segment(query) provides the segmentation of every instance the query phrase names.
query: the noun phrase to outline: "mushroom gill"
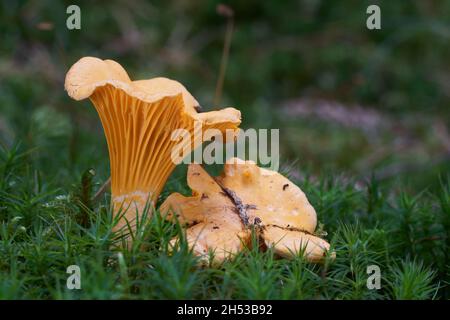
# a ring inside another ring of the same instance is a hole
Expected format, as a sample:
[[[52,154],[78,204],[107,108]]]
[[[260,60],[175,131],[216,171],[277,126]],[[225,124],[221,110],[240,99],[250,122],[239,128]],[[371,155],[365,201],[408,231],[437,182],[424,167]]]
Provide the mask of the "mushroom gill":
[[[164,78],[155,78],[147,80],[131,81],[128,75],[121,65],[111,60],[103,60],[92,57],[84,57],[74,64],[67,73],[65,81],[65,88],[71,98],[78,100],[89,98],[95,107],[104,129],[109,151],[111,174],[112,202],[115,214],[124,212],[116,227],[116,231],[129,224],[134,226],[136,217],[141,215],[147,204],[154,205],[166,181],[176,164],[171,160],[171,154],[175,149],[192,148],[194,137],[201,137],[198,131],[213,128],[218,129],[223,135],[227,129],[237,130],[240,123],[240,112],[232,107],[217,111],[197,113],[198,103],[180,82]],[[185,129],[189,134],[191,139],[173,139],[172,133],[178,129]]]

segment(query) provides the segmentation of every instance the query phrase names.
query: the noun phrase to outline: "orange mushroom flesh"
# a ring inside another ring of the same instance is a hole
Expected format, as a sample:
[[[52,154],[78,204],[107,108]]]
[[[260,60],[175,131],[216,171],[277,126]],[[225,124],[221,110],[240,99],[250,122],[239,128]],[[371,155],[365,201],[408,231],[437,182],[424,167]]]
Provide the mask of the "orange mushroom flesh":
[[[201,166],[196,164],[190,165],[188,172],[188,185],[193,190],[191,198],[175,193],[169,196],[160,208],[161,212],[166,213],[169,219],[173,219],[173,214],[177,215],[180,222],[187,225],[186,236],[189,245],[202,260],[209,259],[209,252],[214,251],[214,263],[219,263],[231,257],[242,249],[249,242],[251,234],[249,227],[253,225],[260,234],[266,245],[273,248],[276,254],[288,258],[303,252],[308,261],[319,262],[323,260],[330,248],[328,243],[314,234],[317,222],[316,213],[303,192],[297,186],[277,172],[258,167],[254,162],[232,158],[224,165],[224,173],[219,177],[211,178]],[[332,252],[331,259],[335,256]]]
[[[231,199],[224,194],[222,189],[212,177],[198,164],[191,164],[188,168],[187,182],[192,191],[192,197],[186,197],[178,193],[171,194],[160,207],[160,212],[165,215],[169,219],[173,219],[175,214],[180,224],[188,227],[186,230],[186,238],[188,245],[196,256],[200,257],[203,262],[208,262],[210,254],[213,250],[215,262],[221,262],[242,250],[247,243],[251,235],[250,230],[243,228],[242,221],[235,211],[235,207]],[[171,243],[174,248],[178,239],[174,238]]]
[[[112,202],[115,214],[124,212],[123,218],[119,220],[115,230],[123,228],[128,223],[133,226],[137,214],[141,215],[146,205],[154,205],[167,179],[176,165],[170,156],[175,147],[183,150],[184,144],[194,144],[194,137],[201,137],[200,129],[217,128],[223,133],[228,129],[236,130],[240,122],[240,112],[232,107],[217,111],[197,113],[198,103],[181,83],[165,78],[154,78],[149,80],[131,81],[127,73],[117,62],[90,57],[84,57],[74,64],[67,73],[64,86],[70,97],[76,100],[89,98],[95,107],[102,123],[107,141],[110,159],[111,175]],[[181,141],[172,138],[172,134],[177,129],[185,129],[192,138]]]

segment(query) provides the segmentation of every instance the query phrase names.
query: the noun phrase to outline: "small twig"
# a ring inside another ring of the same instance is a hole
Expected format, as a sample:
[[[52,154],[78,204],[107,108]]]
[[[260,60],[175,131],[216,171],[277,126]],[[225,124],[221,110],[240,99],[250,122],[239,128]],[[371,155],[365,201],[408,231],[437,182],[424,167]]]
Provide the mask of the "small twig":
[[[436,241],[443,240],[447,237],[432,236],[430,237],[426,237],[418,239],[413,241],[414,244],[420,243],[426,241]]]
[[[94,196],[92,201],[95,202],[97,202],[100,198],[107,190],[110,187],[111,183],[111,177],[109,177],[105,183],[101,186]]]
[[[284,227],[277,225],[273,224],[269,224],[264,227],[274,227],[279,228],[283,230],[291,231],[300,232],[310,235],[314,236],[316,235],[306,230],[300,228],[292,227]]]
[[[234,13],[232,9],[228,6],[223,4],[219,4],[216,9],[217,13],[222,16],[223,16],[227,19],[227,23],[225,39],[221,60],[219,75],[217,82],[216,87],[213,105],[217,107],[220,102],[222,93],[224,80],[228,62],[229,54],[233,32],[234,26]]]
[[[256,205],[248,204],[244,204],[242,200],[237,195],[234,191],[222,185],[215,177],[211,177],[217,184],[222,190],[224,195],[228,197],[232,201],[243,224],[246,229],[252,225],[255,225],[259,227],[262,222],[260,218],[256,217],[253,223],[249,223],[249,218],[247,210],[252,209],[257,209]]]
[[[219,183],[219,185],[227,196],[231,199],[234,204],[243,223],[245,227],[249,227],[249,218],[247,212],[247,208],[248,210],[249,206],[243,204],[241,199],[237,196],[235,192],[227,188],[222,186]]]

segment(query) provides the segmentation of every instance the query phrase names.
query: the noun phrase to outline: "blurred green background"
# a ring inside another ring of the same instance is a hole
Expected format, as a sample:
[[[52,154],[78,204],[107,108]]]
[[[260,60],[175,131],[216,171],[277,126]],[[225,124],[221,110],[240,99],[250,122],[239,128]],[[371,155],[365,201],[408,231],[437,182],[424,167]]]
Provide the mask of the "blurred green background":
[[[329,173],[362,181],[372,176],[399,189],[410,191],[432,190],[438,186],[439,178],[447,180],[450,170],[450,1],[329,1],[313,0],[291,1],[248,1],[222,1],[234,10],[234,29],[221,106],[234,106],[243,112],[243,128],[280,128],[281,166],[301,169],[289,171],[298,179],[302,179],[302,172],[308,172],[313,177]],[[75,102],[64,92],[64,76],[70,66],[85,55],[113,59],[123,65],[133,80],[164,76],[181,81],[207,110],[212,109],[225,35],[227,20],[216,12],[217,1],[131,1],[1,1],[0,11],[0,143],[8,148],[20,142],[24,150],[32,150],[28,159],[50,183],[64,188],[80,178],[81,172],[90,167],[95,168],[100,182],[108,176],[107,149],[100,122],[89,101]],[[81,30],[67,30],[66,7],[76,3],[81,9]],[[381,6],[381,30],[368,30],[366,9],[371,3]]]

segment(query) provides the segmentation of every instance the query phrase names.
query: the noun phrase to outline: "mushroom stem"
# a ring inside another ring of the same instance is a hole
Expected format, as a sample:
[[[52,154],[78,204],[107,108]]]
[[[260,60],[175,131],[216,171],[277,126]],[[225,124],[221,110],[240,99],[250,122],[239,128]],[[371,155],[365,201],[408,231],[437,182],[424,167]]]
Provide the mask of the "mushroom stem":
[[[169,121],[176,118],[182,104],[182,98],[180,94],[176,99],[165,98],[154,103],[145,103],[133,97],[129,97],[126,93],[108,84],[101,92],[96,92],[90,97],[100,117],[106,135],[110,157],[112,200],[115,212],[126,210],[124,219],[119,222],[117,228],[121,228],[135,220],[136,210],[142,213],[147,203],[154,205],[168,177],[176,165],[170,159],[170,151],[176,142],[170,139],[171,131],[182,125],[179,121]],[[163,107],[167,112],[161,112]],[[165,123],[169,126],[161,125]]]

